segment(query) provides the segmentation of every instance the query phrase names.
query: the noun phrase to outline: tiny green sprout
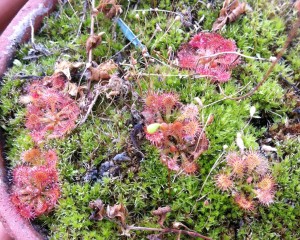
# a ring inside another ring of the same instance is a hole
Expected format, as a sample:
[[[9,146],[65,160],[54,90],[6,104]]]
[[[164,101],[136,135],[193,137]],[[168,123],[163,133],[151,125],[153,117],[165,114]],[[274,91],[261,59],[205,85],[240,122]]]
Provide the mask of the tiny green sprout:
[[[161,124],[157,123],[154,123],[147,126],[147,131],[149,134],[153,134],[156,133],[159,128]]]

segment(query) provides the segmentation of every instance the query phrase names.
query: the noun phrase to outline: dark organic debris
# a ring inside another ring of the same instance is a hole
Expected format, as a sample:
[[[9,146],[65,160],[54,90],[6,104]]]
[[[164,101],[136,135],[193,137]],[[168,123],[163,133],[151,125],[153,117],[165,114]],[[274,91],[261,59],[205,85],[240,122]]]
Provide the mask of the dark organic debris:
[[[183,12],[181,12],[183,13],[178,16],[180,16],[180,20],[184,27],[185,26],[187,28],[189,28],[193,26],[192,19],[193,19],[192,15],[191,10],[188,6],[187,9],[187,10]]]
[[[83,181],[85,182],[89,182],[93,183],[97,181],[98,179],[98,171],[96,167],[93,168],[87,171],[84,177],[83,176]]]
[[[280,77],[283,81],[284,82],[288,85],[292,87],[295,93],[300,96],[300,89],[295,85],[297,84],[294,84],[289,81],[280,74]]]
[[[143,128],[143,124],[141,123],[137,123],[139,124],[134,125],[133,129],[130,133],[130,138],[132,143],[134,147],[138,150],[140,149],[139,143],[138,143],[144,134]]]
[[[109,99],[118,96],[125,98],[131,91],[132,90],[132,86],[130,82],[121,78],[114,74],[114,75],[111,76],[107,85],[106,84],[104,90],[106,93],[106,97]]]
[[[52,54],[48,48],[41,44],[33,44],[33,47],[30,49],[29,50],[27,56],[23,57],[23,60],[32,60],[40,58],[38,57],[46,56],[50,56]]]
[[[125,161],[129,161],[132,159],[130,158],[129,158],[125,152],[122,152],[122,153],[115,155],[115,158],[114,156],[113,161],[120,162]]]
[[[295,113],[299,115],[300,113],[300,107],[296,108],[292,111]]]
[[[269,131],[270,135],[275,139],[281,140],[285,140],[299,135],[300,133],[300,123],[296,122],[293,122],[295,123],[277,125],[272,126]]]
[[[126,152],[122,152],[122,153],[116,155],[110,160],[108,160],[102,163],[101,164],[100,166],[96,168],[96,167],[89,170],[87,172],[83,178],[84,183],[85,182],[90,182],[92,183],[97,182],[101,182],[104,176],[105,177],[113,177],[120,176],[121,174],[121,165],[125,162],[130,162],[132,158],[128,156]],[[131,165],[129,164],[128,164],[126,165]]]

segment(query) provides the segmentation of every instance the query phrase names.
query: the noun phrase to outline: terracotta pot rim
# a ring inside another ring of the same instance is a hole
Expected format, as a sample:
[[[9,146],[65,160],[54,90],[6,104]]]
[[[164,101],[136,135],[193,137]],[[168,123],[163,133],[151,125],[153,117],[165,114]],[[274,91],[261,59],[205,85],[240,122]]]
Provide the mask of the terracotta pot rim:
[[[42,22],[43,18],[53,11],[58,0],[29,0],[21,9],[5,29],[0,36],[0,81],[13,59],[14,54],[18,45],[19,44],[29,40],[31,35],[31,23],[36,31]]]
[[[26,3],[29,0],[13,0],[15,1],[7,0],[3,0],[1,1],[0,2],[0,20],[1,18],[0,25],[0,36],[2,31],[4,31],[6,27],[18,12]]]
[[[11,63],[18,44],[26,41],[30,38],[31,32],[31,23],[34,27],[36,31],[41,23],[44,17],[54,10],[56,3],[57,5],[58,0],[29,0],[21,9],[0,36],[0,81]],[[10,196],[8,192],[8,187],[6,181],[6,173],[3,155],[3,143],[0,141],[0,220],[10,236],[14,239],[27,240],[43,239],[45,238],[34,229],[29,221],[18,214],[17,210],[10,200]],[[4,138],[0,131],[0,140]]]

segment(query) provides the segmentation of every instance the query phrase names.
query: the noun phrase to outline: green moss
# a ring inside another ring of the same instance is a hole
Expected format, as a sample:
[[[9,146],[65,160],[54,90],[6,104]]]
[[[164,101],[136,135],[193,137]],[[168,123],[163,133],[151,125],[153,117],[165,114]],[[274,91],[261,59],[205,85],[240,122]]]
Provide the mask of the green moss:
[[[62,188],[62,197],[59,202],[59,206],[55,212],[55,215],[49,217],[53,220],[51,222],[50,229],[53,234],[52,234],[50,239],[117,239],[117,233],[115,224],[107,221],[96,223],[88,219],[89,218],[91,211],[89,207],[88,208],[89,202],[99,197],[99,193],[101,192],[102,186],[98,184],[91,186],[87,184],[83,185],[77,184],[64,184]]]

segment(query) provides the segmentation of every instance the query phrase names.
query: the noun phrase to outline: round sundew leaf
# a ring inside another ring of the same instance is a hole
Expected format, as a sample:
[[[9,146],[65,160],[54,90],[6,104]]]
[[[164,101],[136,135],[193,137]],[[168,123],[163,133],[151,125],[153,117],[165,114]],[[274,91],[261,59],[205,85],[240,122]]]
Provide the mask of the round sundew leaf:
[[[159,129],[160,125],[159,123],[154,123],[147,126],[147,132],[150,134],[154,134]]]

